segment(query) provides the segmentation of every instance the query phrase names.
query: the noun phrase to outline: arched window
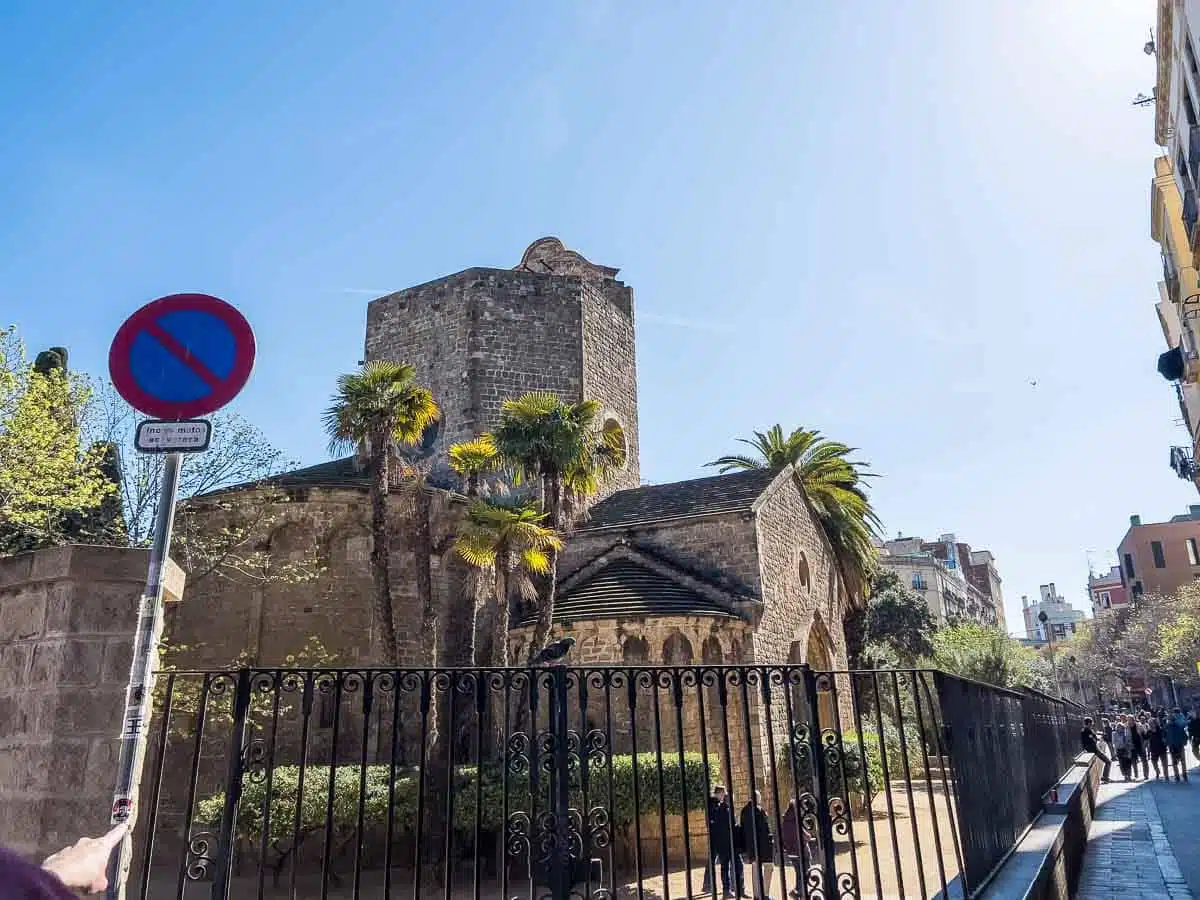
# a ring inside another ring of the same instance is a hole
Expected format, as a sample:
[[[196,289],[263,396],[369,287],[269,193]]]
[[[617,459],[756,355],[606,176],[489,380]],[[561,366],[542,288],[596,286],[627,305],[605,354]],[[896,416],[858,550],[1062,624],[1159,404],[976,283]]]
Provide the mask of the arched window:
[[[692,646],[686,637],[679,632],[675,632],[667,638],[663,645],[662,658],[664,665],[691,665],[694,659]]]
[[[804,591],[811,591],[811,576],[809,563],[805,553],[801,550],[798,571],[801,586]]]
[[[715,636],[710,636],[704,642],[702,646],[702,659],[705,664],[714,665],[718,665],[724,663],[724,656],[722,647],[719,639]]]
[[[644,638],[630,637],[625,640],[622,650],[623,663],[630,665],[646,665],[649,661],[649,644]]]

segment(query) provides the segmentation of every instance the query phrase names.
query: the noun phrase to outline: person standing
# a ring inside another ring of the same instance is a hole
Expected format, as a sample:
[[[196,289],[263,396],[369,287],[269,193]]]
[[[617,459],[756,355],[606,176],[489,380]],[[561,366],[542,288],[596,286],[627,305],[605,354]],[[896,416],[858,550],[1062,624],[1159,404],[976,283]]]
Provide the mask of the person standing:
[[[1120,714],[1112,729],[1111,745],[1116,753],[1120,770],[1126,782],[1130,781],[1132,758],[1132,743],[1129,733],[1126,714]]]
[[[752,869],[751,875],[753,888],[752,894],[755,900],[768,900],[772,881],[774,857],[774,840],[767,815],[761,807],[761,792],[756,790],[752,799],[741,811],[740,822],[743,838],[745,861]]]
[[[1104,763],[1104,767],[1101,778],[1102,782],[1108,782],[1111,765],[1111,760],[1099,747],[1097,734],[1093,727],[1093,718],[1085,717],[1083,721],[1083,727],[1080,733],[1081,750],[1094,754]]]
[[[1132,755],[1133,771],[1135,780],[1138,776],[1138,763],[1141,762],[1142,771],[1141,780],[1148,780],[1149,774],[1149,763],[1146,748],[1144,718],[1140,715],[1130,718],[1130,734],[1132,746]]]
[[[1175,782],[1188,781],[1188,777],[1185,750],[1187,739],[1187,722],[1181,710],[1176,708],[1168,716],[1164,732],[1174,774]]]
[[[1200,762],[1200,712],[1193,708],[1188,722],[1187,729],[1188,735],[1191,743],[1192,753],[1195,758]]]
[[[794,888],[788,894],[794,898],[801,898],[805,882],[802,843],[804,837],[802,824],[796,800],[792,798],[785,812],[781,824],[781,832],[782,862],[791,864],[795,874]],[[810,843],[810,860],[812,856]]]
[[[715,870],[719,867],[723,897],[728,898],[742,895],[742,875],[740,861],[735,853],[734,838],[734,818],[725,788],[717,784],[708,800],[709,862],[705,872],[702,893],[715,892]]]
[[[1154,769],[1156,780],[1165,777],[1170,777],[1167,762],[1167,748],[1162,721],[1154,713],[1147,720],[1147,733],[1146,740],[1151,762]]]

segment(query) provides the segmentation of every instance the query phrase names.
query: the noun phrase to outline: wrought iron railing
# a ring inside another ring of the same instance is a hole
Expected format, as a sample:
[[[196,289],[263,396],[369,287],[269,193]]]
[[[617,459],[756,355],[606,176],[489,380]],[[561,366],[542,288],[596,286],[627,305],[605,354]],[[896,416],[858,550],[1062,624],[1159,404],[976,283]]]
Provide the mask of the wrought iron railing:
[[[811,898],[972,896],[1035,814],[1041,794],[1069,767],[1078,731],[1077,708],[1055,697],[998,689],[927,670],[816,671],[806,666],[691,665],[686,640],[666,644],[681,665],[487,670],[250,669],[162,674],[156,690],[155,737],[143,776],[132,897],[354,896],[553,898],[693,898],[718,890]],[[713,799],[717,786],[725,788],[724,806]]]

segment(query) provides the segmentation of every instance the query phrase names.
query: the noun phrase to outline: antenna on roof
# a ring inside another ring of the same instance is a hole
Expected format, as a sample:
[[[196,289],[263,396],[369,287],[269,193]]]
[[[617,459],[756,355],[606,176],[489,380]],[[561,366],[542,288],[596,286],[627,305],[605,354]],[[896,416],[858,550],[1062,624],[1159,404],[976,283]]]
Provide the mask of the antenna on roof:
[[[1156,51],[1156,44],[1152,27],[1149,31],[1149,39],[1143,47],[1143,52],[1149,56],[1153,56]]]
[[[1133,100],[1132,105],[1136,107],[1146,107],[1154,104],[1156,98],[1153,89],[1149,95],[1144,94],[1139,92]]]

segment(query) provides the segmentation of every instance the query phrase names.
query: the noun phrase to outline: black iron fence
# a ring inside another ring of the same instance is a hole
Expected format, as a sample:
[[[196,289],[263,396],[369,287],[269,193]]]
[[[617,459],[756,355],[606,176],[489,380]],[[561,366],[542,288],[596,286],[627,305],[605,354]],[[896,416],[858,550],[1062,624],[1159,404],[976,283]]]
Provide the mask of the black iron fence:
[[[1070,765],[1079,725],[1076,707],[1046,695],[1008,691],[925,670],[818,672],[804,666],[686,666],[557,668],[527,670],[250,669],[162,674],[156,690],[155,740],[143,776],[131,897],[328,897],[555,898],[669,900],[722,893],[810,898],[971,896],[1035,815],[1040,796]]]

